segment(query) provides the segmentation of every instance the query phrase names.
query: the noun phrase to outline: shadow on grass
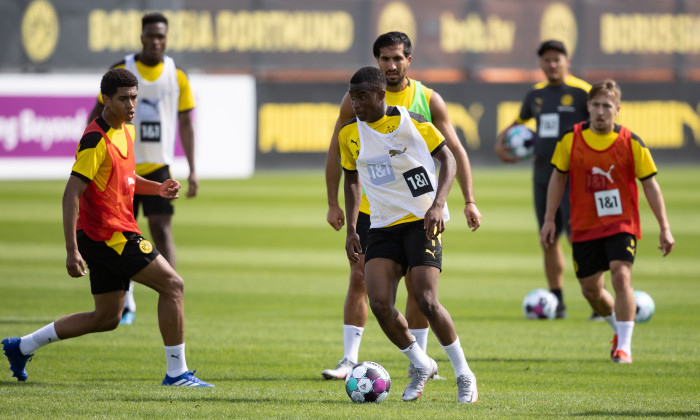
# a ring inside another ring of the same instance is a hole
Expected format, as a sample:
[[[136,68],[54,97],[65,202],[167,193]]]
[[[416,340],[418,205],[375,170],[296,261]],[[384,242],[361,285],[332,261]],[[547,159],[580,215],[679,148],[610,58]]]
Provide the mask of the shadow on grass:
[[[6,388],[12,387],[35,388],[45,388],[51,385],[48,384],[26,381],[22,382],[18,381],[14,378],[10,381],[0,381],[0,387],[8,387]]]
[[[585,412],[573,413],[573,417],[585,417],[589,416],[600,417],[632,417],[636,418],[647,417],[665,417],[669,418],[692,417],[696,417],[700,416],[700,411],[653,411],[631,410],[594,410]]]
[[[155,397],[151,396],[143,398],[139,397],[134,397],[101,399],[104,401],[113,401],[118,400],[124,402],[142,403],[146,402],[165,403],[200,402],[210,402],[217,403],[226,402],[249,403],[260,403],[285,404],[290,402],[290,396],[277,398],[269,397],[256,398],[234,397],[227,395],[218,397],[216,396],[205,396],[190,394],[185,397],[179,398],[174,398],[171,396]],[[304,401],[306,403],[336,405],[338,404],[338,399],[327,399],[323,400]],[[347,403],[352,404],[349,399]]]
[[[34,318],[0,318],[0,324],[5,324],[9,325],[14,324],[34,324],[32,323],[44,324],[44,325],[55,321],[55,318],[48,319],[48,318],[44,319]]]
[[[494,362],[503,363],[503,362],[510,363],[559,363],[568,364],[572,363],[572,359],[567,359],[563,358],[559,359],[553,358],[521,358],[515,357],[511,358],[505,357],[491,357],[487,358],[468,358],[469,363],[476,362]],[[576,359],[576,363],[583,363],[602,364],[600,363],[610,364],[610,358],[600,357],[602,358],[592,358],[586,359],[580,358]]]

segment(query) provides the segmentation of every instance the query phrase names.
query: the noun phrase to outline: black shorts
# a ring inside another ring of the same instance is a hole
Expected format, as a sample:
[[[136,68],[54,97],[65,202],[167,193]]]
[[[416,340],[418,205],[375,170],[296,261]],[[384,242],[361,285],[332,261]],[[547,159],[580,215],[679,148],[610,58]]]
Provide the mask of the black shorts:
[[[427,239],[423,220],[382,228],[370,229],[368,235],[368,245],[364,263],[374,258],[385,258],[393,260],[402,266],[404,272],[415,266],[434,266],[441,270],[442,254],[442,235],[435,239]]]
[[[139,234],[131,232],[123,232],[124,237],[128,240],[120,254],[103,241],[92,241],[82,230],[77,232],[77,239],[79,251],[82,257],[86,262],[90,272],[91,294],[100,294],[120,290],[128,290],[131,278],[159,256],[159,251]]]
[[[368,242],[368,234],[370,227],[371,223],[370,219],[370,215],[359,211],[356,228],[356,231],[360,238],[361,250],[361,254],[366,254],[367,250]]]
[[[633,263],[635,258],[637,238],[632,234],[626,233],[619,233],[607,237],[586,241],[572,243],[574,266],[577,278],[582,278],[590,276],[600,271],[604,271],[609,270],[609,265],[611,261],[616,260],[628,261]]]
[[[540,174],[540,177],[536,176],[533,181],[533,192],[536,215],[538,222],[539,229],[541,230],[544,220],[546,209],[547,194],[549,182],[549,176],[545,180]],[[556,235],[557,237],[566,232],[569,236],[571,232],[570,223],[569,183],[567,178],[564,192],[562,196],[560,204],[555,215]]]
[[[173,200],[155,195],[141,195],[135,194],[133,202],[134,215],[137,217],[140,203],[143,207],[143,212],[146,217],[153,214],[163,214],[170,215],[174,214],[174,207],[171,202]],[[153,172],[143,176],[143,178],[161,183],[171,178],[169,167],[167,165],[158,169]]]

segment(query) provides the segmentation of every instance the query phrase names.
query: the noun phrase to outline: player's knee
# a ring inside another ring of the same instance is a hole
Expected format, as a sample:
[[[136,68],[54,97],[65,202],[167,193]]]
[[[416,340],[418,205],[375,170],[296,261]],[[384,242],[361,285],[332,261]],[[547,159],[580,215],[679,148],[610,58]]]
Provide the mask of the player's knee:
[[[388,301],[380,300],[374,300],[370,299],[370,307],[373,313],[377,319],[381,321],[386,320],[390,318],[393,312],[393,307]]]
[[[437,300],[431,299],[426,299],[422,296],[419,300],[417,297],[416,301],[421,312],[426,318],[430,320],[435,318],[439,310],[440,306]]]
[[[115,330],[119,325],[121,318],[121,313],[117,312],[112,314],[99,316],[96,321],[97,321],[94,329],[96,333],[97,332],[105,332]]]
[[[584,297],[585,298],[590,301],[599,299],[602,295],[602,289],[597,287],[582,285],[581,289]]]
[[[360,269],[353,269],[350,273],[350,282],[351,286],[356,285],[362,285],[362,287],[364,287],[365,281],[364,271]]]
[[[613,278],[611,282],[616,295],[620,294],[624,292],[632,293],[633,291],[630,280],[629,279],[623,278]]]
[[[631,280],[628,274],[622,271],[614,273],[611,273],[611,283],[616,293],[626,290],[631,288]]]
[[[351,273],[350,282],[349,286],[348,293],[358,298],[362,297],[363,299],[366,295],[366,288],[364,279],[364,275],[361,273]]]
[[[170,295],[177,299],[181,299],[184,298],[184,281],[181,276],[174,272],[173,274],[169,276],[165,292]]]

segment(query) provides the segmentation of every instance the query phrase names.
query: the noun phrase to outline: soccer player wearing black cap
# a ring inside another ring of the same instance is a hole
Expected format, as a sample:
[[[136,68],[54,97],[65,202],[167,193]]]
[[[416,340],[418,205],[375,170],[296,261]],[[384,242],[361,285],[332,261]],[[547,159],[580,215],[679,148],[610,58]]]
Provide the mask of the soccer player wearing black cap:
[[[562,135],[576,123],[588,119],[589,115],[586,107],[587,95],[591,85],[569,74],[570,61],[565,45],[559,40],[547,40],[540,45],[537,51],[540,66],[548,81],[536,84],[527,94],[522,104],[519,116],[511,125],[522,124],[533,118],[536,120],[536,137],[533,174],[533,189],[535,208],[540,229],[543,225],[546,203],[547,189],[552,170],[551,160],[556,143]],[[550,289],[557,297],[559,302],[556,314],[557,318],[566,318],[566,312],[562,291],[563,285],[564,255],[557,239],[565,232],[570,241],[569,210],[569,198],[563,198],[556,215],[556,235],[554,241],[547,249],[543,249],[545,272]],[[495,150],[496,154],[502,161],[510,163],[517,162],[517,158],[511,155],[505,145],[506,129],[498,135]],[[564,197],[568,197],[568,185]]]

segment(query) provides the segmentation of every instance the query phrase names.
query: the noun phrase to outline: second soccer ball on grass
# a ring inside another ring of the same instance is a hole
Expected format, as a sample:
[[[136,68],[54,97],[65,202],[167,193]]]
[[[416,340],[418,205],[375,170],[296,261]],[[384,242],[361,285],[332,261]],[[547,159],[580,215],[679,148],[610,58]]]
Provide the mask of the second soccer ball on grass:
[[[554,319],[556,315],[556,311],[558,300],[556,296],[550,291],[543,289],[535,289],[526,295],[522,303],[523,314],[529,319]]]

